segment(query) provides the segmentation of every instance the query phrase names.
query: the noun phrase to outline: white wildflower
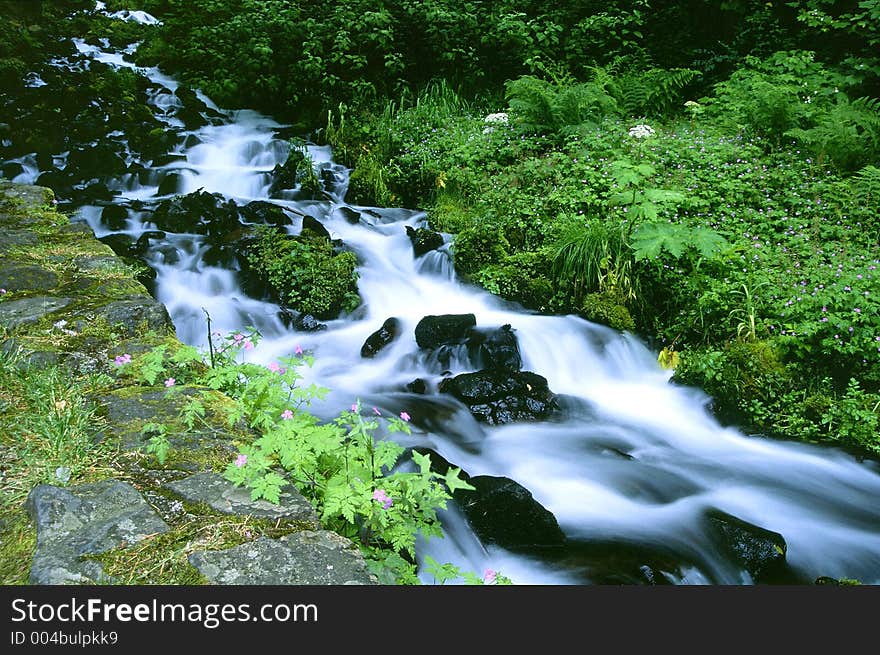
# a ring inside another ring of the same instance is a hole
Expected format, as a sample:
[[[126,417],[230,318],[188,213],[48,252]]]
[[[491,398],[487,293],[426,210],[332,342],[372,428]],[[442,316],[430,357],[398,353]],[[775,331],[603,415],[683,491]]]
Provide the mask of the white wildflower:
[[[63,333],[69,336],[75,336],[78,334],[74,330],[66,329],[67,321],[62,319],[54,323],[53,327],[59,330]]]
[[[640,124],[633,127],[628,131],[629,135],[635,138],[639,139],[655,135],[655,130],[648,125],[644,124]]]
[[[502,112],[498,113],[493,113],[488,115],[484,118],[484,122],[489,124],[494,123],[509,123],[509,114]]]

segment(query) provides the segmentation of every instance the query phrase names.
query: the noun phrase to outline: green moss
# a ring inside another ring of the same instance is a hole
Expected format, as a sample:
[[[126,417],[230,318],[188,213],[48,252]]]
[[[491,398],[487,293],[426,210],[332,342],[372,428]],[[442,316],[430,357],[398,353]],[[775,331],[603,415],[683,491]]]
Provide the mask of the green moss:
[[[376,206],[394,206],[397,202],[397,198],[389,187],[389,179],[390,173],[383,164],[378,161],[370,154],[360,157],[350,176],[347,194],[347,199],[356,204]]]
[[[586,294],[580,312],[587,320],[606,325],[616,330],[629,331],[635,331],[635,322],[628,309],[617,294],[607,292]]]
[[[429,223],[434,230],[456,234],[471,226],[475,219],[473,211],[463,199],[456,193],[444,190],[437,194],[433,205],[428,212]]]
[[[250,267],[272,287],[285,303],[297,311],[315,316],[320,319],[335,319],[341,311],[353,311],[360,303],[357,287],[357,257],[352,252],[336,252],[327,238],[293,237],[272,229],[260,230],[256,243],[247,254]]]
[[[31,561],[36,544],[36,532],[22,505],[9,506],[3,505],[0,509],[0,520],[2,524],[0,531],[0,585],[22,585],[27,584]]]

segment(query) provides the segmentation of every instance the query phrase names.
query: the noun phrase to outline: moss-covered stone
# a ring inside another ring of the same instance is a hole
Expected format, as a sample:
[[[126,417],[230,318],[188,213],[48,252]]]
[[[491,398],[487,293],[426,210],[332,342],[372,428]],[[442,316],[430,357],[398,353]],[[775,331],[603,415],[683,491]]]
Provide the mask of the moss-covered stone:
[[[280,231],[269,228],[259,230],[257,239],[247,251],[248,269],[263,280],[285,304],[302,314],[310,314],[319,319],[326,320],[335,318],[343,311],[353,311],[360,303],[357,286],[357,259],[353,252],[338,252],[327,238],[308,236],[292,237]]]
[[[635,322],[628,309],[617,294],[606,292],[586,294],[580,312],[587,320],[606,325],[616,330],[629,331],[635,331]]]

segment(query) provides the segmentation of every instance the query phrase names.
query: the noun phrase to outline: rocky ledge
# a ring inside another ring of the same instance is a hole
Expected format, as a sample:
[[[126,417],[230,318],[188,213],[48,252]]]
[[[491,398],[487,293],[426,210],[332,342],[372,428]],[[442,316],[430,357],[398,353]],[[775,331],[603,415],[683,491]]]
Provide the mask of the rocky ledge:
[[[130,386],[112,376],[105,392],[93,398],[101,419],[101,429],[95,428],[94,440],[110,446],[119,456],[85,483],[67,485],[59,478],[32,488],[22,508],[30,517],[36,542],[28,579],[32,584],[126,583],[128,579],[151,584],[150,571],[122,579],[108,572],[108,564],[128,561],[137,548],[168,549],[166,566],[183,570],[188,581],[219,584],[376,584],[356,546],[348,539],[322,529],[311,504],[292,487],[285,488],[279,505],[251,500],[249,492],[235,487],[218,473],[235,451],[234,441],[250,437],[243,428],[229,428],[218,409],[225,400],[217,393],[183,387],[176,399],[165,399],[162,388]],[[20,367],[60,367],[73,376],[96,373],[111,374],[115,355],[144,352],[161,343],[176,342],[174,327],[164,306],[154,300],[137,277],[139,272],[119,258],[84,225],[75,223],[55,210],[52,190],[0,181],[0,348]],[[162,466],[144,454],[143,426],[153,421],[172,425],[171,454]],[[203,426],[194,429],[175,422],[176,404],[197,393],[207,409]]]

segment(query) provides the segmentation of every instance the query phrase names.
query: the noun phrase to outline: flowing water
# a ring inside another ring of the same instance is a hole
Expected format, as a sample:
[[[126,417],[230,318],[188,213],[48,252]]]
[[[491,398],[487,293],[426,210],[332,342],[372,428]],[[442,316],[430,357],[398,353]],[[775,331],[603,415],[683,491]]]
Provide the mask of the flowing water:
[[[313,353],[317,361],[305,376],[333,391],[317,412],[329,416],[358,399],[389,414],[406,410],[413,418],[413,434],[405,444],[428,446],[472,475],[508,476],[528,489],[557,519],[569,542],[566,548],[516,553],[481,544],[455,507],[443,515],[446,538],[420,544],[420,553],[473,570],[498,569],[519,583],[579,584],[606,581],[652,580],[656,582],[746,584],[753,580],[719,545],[706,526],[706,512],[717,509],[786,537],[788,563],[801,582],[827,575],[880,583],[880,475],[875,464],[861,462],[835,449],[768,440],[719,425],[707,410],[707,398],[698,390],[673,385],[651,351],[636,338],[574,317],[534,315],[456,280],[446,246],[416,259],[404,227],[425,225],[424,213],[407,209],[356,207],[362,218],[353,225],[342,216],[348,170],[334,163],[328,147],[308,146],[316,168],[328,170],[325,201],[271,200],[290,211],[289,233],[297,234],[304,211],[313,215],[358,255],[362,308],[353,315],[330,321],[323,332],[298,332],[281,321],[278,306],[243,293],[237,271],[205,264],[205,236],[172,233],[152,242],[145,258],[156,271],[155,294],[168,308],[182,342],[205,345],[205,310],[221,332],[254,325],[264,338],[248,357],[265,364],[292,353],[297,346]],[[200,98],[217,113],[211,125],[188,131],[176,114],[181,102],[171,93],[178,83],[154,69],[137,69],[157,85],[151,101],[156,113],[179,138],[171,163],[147,167],[148,175],[124,175],[108,181],[120,204],[159,202],[158,185],[167,175],[178,173],[176,194],[200,190],[221,193],[240,204],[267,198],[272,167],[285,161],[289,148],[282,125],[253,111],[221,111],[200,93]],[[465,407],[447,395],[403,393],[406,384],[419,377],[435,385],[445,374],[474,370],[466,356],[443,363],[419,350],[412,336],[415,325],[425,315],[474,313],[478,327],[514,326],[525,369],[546,377],[552,390],[566,398],[562,415],[550,421],[490,427],[477,423]],[[361,344],[390,316],[402,321],[402,336],[373,359],[361,359]],[[75,41],[80,52],[110,65],[134,67],[121,53]],[[101,207],[83,205],[75,215],[102,237],[114,232],[100,221]],[[131,209],[123,232],[136,238],[151,228],[149,211]],[[34,182],[37,174],[35,159],[24,157],[19,182]],[[152,17],[131,14],[128,19],[150,21]]]

